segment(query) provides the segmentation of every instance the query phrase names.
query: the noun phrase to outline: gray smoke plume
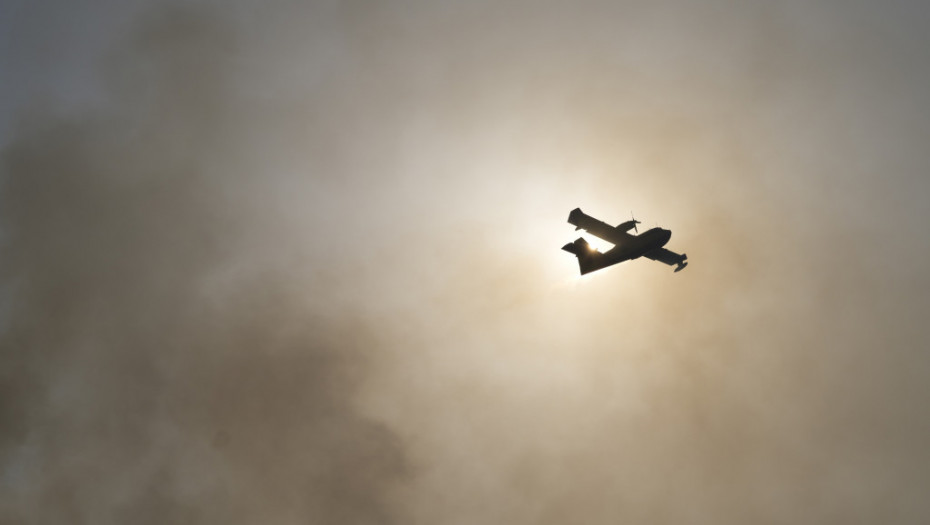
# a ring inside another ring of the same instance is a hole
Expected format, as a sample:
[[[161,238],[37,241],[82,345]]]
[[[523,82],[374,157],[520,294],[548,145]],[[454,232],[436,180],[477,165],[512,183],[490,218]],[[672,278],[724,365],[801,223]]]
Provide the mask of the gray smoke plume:
[[[286,243],[260,243],[261,237],[283,225],[276,210],[245,210],[252,174],[237,165],[255,152],[234,122],[241,119],[243,101],[227,85],[237,46],[235,34],[213,14],[193,9],[167,9],[149,15],[109,65],[110,90],[119,103],[85,117],[30,116],[4,151],[2,201],[3,256],[0,275],[9,304],[0,341],[2,372],[0,464],[3,469],[0,521],[7,523],[384,523],[392,520],[384,499],[385,487],[406,472],[401,446],[391,432],[359,414],[353,401],[370,353],[381,343],[358,316],[326,306],[335,284],[301,283],[284,266],[273,267],[250,250],[286,249]],[[294,254],[282,253],[273,260],[285,261]]]
[[[736,2],[725,0],[295,2],[288,0],[193,1],[172,9],[155,0],[11,3],[0,5],[0,63],[4,69],[0,107],[16,109],[0,121],[3,142],[0,274],[0,522],[562,524],[927,523],[930,519],[930,418],[924,404],[930,393],[930,279],[928,273],[930,90],[930,10],[921,2]],[[636,260],[580,278],[575,259],[558,248],[579,235],[564,220],[578,207],[611,225],[635,217],[674,231],[668,248],[689,254],[691,265],[681,272]]]

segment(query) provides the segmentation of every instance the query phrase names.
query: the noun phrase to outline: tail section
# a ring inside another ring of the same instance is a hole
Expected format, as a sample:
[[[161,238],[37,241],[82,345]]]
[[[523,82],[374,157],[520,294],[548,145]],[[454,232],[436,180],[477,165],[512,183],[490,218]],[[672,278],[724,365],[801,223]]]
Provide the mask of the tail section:
[[[580,257],[583,255],[587,255],[589,252],[593,251],[588,242],[584,238],[580,237],[573,242],[565,244],[561,249]]]
[[[590,246],[590,244],[583,238],[580,237],[571,243],[568,243],[561,248],[563,250],[573,254],[577,257],[581,274],[583,275],[600,268],[599,261],[602,255]]]

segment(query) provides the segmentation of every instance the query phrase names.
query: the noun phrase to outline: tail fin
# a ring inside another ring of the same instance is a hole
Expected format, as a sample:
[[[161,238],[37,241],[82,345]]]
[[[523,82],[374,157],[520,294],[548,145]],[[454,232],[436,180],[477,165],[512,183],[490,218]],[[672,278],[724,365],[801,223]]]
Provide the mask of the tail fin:
[[[581,274],[583,275],[599,268],[600,267],[597,263],[602,254],[593,249],[584,238],[580,237],[573,242],[565,244],[561,249],[573,254],[577,257]]]
[[[588,242],[584,238],[580,237],[573,242],[565,244],[562,248],[562,250],[566,251],[580,257],[580,256],[585,255],[592,250]]]

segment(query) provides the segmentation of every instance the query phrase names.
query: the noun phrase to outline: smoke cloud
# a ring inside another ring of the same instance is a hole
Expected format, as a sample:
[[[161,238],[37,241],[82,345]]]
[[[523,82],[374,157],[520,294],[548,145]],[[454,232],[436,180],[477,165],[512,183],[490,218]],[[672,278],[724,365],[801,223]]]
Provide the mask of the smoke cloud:
[[[307,295],[285,263],[295,254],[276,254],[273,264],[263,258],[261,238],[281,220],[274,210],[249,210],[240,202],[251,197],[245,181],[255,175],[235,165],[256,151],[237,127],[242,118],[236,94],[227,87],[229,63],[236,49],[235,35],[215,16],[202,10],[174,8],[147,15],[111,70],[118,104],[86,118],[33,117],[6,148],[2,199],[4,242],[3,277],[10,303],[0,344],[3,362],[3,521],[7,523],[106,523],[255,522],[384,523],[392,520],[384,499],[385,487],[407,473],[403,452],[393,432],[359,414],[352,403],[368,357],[382,342],[359,316],[326,307],[336,283],[305,282]]]
[[[12,9],[5,67],[17,80],[2,103],[15,109],[0,124],[4,142],[0,196],[0,521],[15,523],[618,523],[923,523],[930,516],[927,396],[930,286],[925,270],[928,179],[924,140],[930,127],[927,9],[918,3],[740,2],[397,2],[368,6],[339,2],[241,2],[173,4],[150,2]],[[633,261],[580,278],[574,259],[557,248],[578,236],[564,220],[574,207],[610,223],[636,218],[674,231],[669,248],[689,254],[690,267],[679,273],[648,261]]]

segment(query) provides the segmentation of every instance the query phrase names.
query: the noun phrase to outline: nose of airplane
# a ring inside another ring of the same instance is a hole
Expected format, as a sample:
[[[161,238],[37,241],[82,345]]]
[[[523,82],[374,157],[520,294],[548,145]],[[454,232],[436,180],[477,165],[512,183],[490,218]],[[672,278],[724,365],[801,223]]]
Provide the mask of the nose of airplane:
[[[670,238],[672,233],[670,230],[662,229],[661,232],[662,230],[663,237],[666,243]]]

